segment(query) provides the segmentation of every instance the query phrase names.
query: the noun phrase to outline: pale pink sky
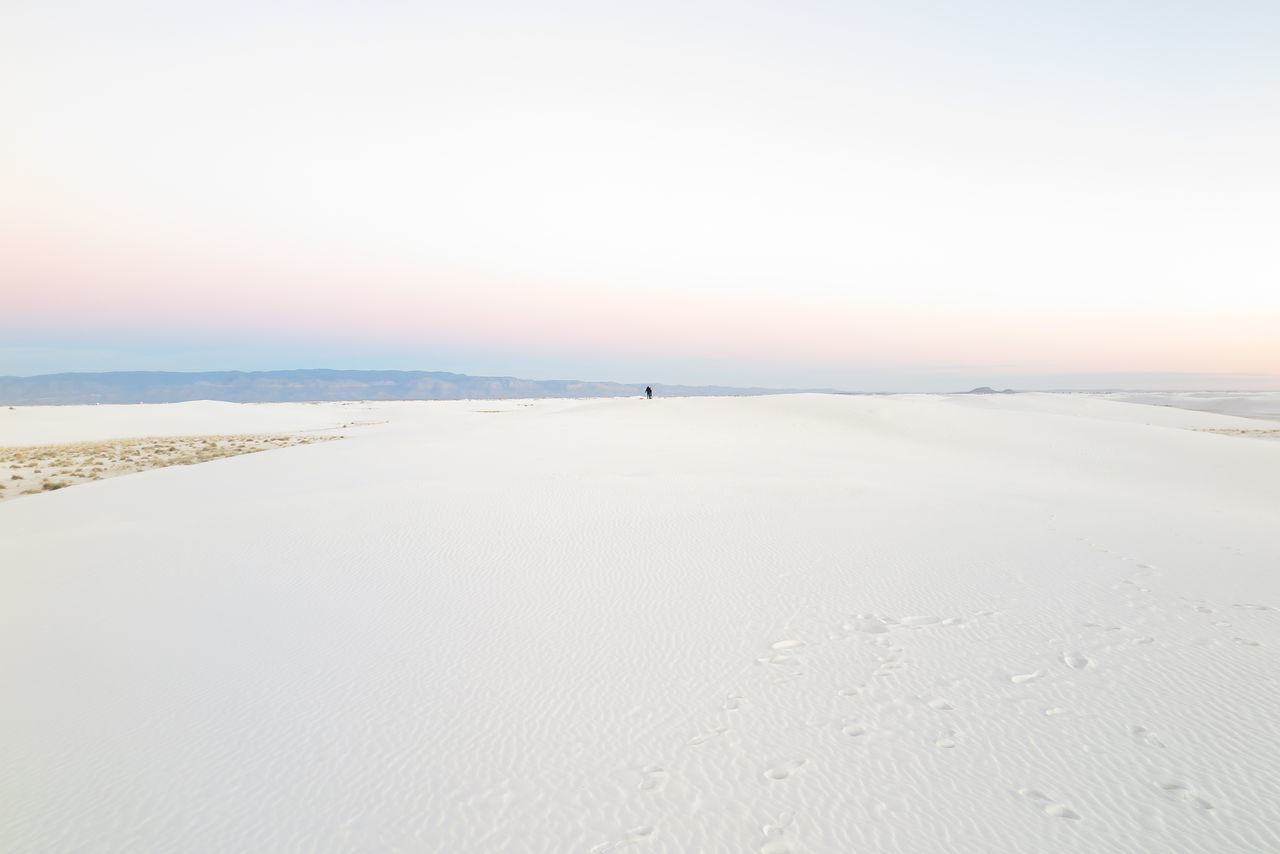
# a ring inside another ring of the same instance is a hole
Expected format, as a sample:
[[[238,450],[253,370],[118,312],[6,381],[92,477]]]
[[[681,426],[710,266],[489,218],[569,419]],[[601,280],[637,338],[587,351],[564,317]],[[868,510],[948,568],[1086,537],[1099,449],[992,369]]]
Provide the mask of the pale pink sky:
[[[1263,4],[1230,4],[1234,10],[1163,10],[1159,21],[1103,3],[1043,12],[925,6],[910,14],[855,4],[794,11],[713,4],[669,5],[606,16],[590,5],[471,4],[417,11],[372,5],[308,9],[282,3],[218,11],[141,3],[98,9],[56,3],[20,5],[0,39],[4,133],[0,137],[0,375],[72,370],[375,367],[667,382],[932,389],[979,380],[1122,386],[1280,388],[1280,213],[1277,15]]]

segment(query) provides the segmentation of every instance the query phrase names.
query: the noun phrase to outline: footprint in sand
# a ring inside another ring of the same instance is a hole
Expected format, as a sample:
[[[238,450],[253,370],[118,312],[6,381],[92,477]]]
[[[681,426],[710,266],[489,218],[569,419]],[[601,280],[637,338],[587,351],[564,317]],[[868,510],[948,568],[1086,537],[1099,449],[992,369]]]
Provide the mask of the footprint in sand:
[[[843,625],[845,631],[854,631],[872,634],[878,634],[888,632],[892,621],[869,614],[862,614],[852,621]]]
[[[728,732],[728,727],[718,727],[711,732],[698,735],[690,739],[688,744],[692,746],[700,746]]]
[[[1168,782],[1160,784],[1160,788],[1169,796],[1202,810],[1211,810],[1215,807],[1208,801],[1201,797],[1189,786],[1180,782]]]
[[[641,825],[629,829],[624,832],[622,838],[599,844],[590,849],[590,854],[602,854],[627,848],[651,837],[655,829],[653,825]]]
[[[1033,801],[1042,811],[1051,816],[1065,819],[1078,820],[1081,816],[1063,804],[1056,802],[1040,791],[1031,789],[1022,789],[1018,792]]]
[[[768,779],[775,781],[779,781],[787,779],[797,772],[806,763],[806,759],[790,759],[773,765],[764,772],[764,776]]]
[[[1034,672],[1025,674],[1016,674],[1009,677],[1010,681],[1015,684],[1021,684],[1042,678],[1045,674],[1045,670],[1039,670]]]
[[[843,726],[841,731],[845,735],[851,737],[859,737],[865,735],[867,731],[866,727],[855,723],[850,723]]]
[[[783,639],[775,642],[771,644],[771,648],[775,650],[784,650],[804,646],[803,641],[792,639]]]
[[[796,850],[787,839],[786,828],[790,826],[794,816],[790,813],[783,813],[778,819],[764,825],[761,830],[766,840],[759,850],[761,854],[791,854]]]
[[[1084,669],[1090,667],[1093,663],[1088,657],[1081,653],[1073,651],[1064,651],[1061,656],[1062,662],[1075,669]]]
[[[940,738],[935,741],[935,746],[945,749],[950,749],[957,746],[957,741],[955,740],[956,732],[953,730],[946,730]]]
[[[1165,746],[1152,732],[1140,726],[1135,725],[1131,729],[1131,733],[1137,743],[1144,746],[1158,748],[1164,748]]]
[[[745,697],[738,695],[734,695],[727,698],[721,708],[725,711],[738,711],[743,709],[747,701]]]
[[[949,701],[942,699],[934,699],[927,702],[928,707],[937,711],[949,711],[954,710],[955,706]]]
[[[645,791],[659,789],[664,786],[669,776],[665,769],[660,766],[654,765],[650,765],[642,769],[643,779],[640,788]]]

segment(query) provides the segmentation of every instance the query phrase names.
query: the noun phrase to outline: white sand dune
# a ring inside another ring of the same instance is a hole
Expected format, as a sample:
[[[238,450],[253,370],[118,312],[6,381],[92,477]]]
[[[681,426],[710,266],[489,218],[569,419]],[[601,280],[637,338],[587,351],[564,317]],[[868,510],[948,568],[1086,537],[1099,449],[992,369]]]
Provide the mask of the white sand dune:
[[[982,852],[1266,852],[1280,847],[1280,442],[1205,431],[1273,426],[1271,422],[1074,395],[848,397],[804,395],[760,398],[282,405],[200,405],[0,410],[0,445],[156,434],[312,430],[371,420],[347,439],[158,470],[26,497],[0,505],[0,666],[6,690],[0,713],[0,850],[175,852]],[[17,417],[42,423],[34,440],[11,428]]]
[[[217,434],[221,425],[225,433],[272,433],[320,430],[369,419],[356,417],[361,413],[368,414],[359,402],[319,403],[232,403],[216,400],[166,404],[47,406],[0,407],[0,446],[37,445],[130,438],[141,436],[180,436]]]
[[[1280,420],[1280,392],[1264,392],[1166,392],[1114,393],[1105,395],[1106,399],[1172,407],[1275,420]]]

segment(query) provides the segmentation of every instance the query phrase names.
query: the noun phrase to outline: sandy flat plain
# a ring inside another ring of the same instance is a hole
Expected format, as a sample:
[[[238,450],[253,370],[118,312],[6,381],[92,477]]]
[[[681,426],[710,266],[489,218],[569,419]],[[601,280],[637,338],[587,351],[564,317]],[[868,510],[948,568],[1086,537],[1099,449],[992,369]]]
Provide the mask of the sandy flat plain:
[[[2,449],[169,436],[347,437],[153,470],[18,497],[0,505],[0,669],[7,683],[0,721],[0,850],[174,852],[402,851],[529,852],[1264,852],[1280,850],[1280,449],[1277,396],[1217,396],[1210,412],[1175,400],[1028,394],[298,404],[0,408]]]

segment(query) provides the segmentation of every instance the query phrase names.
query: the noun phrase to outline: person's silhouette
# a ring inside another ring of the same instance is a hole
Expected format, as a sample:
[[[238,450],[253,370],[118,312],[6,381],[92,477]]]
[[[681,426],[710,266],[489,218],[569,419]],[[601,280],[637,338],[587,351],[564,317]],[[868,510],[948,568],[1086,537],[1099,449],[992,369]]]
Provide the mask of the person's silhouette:
[[[646,386],[645,392],[648,399],[652,399],[653,394],[652,387]]]

